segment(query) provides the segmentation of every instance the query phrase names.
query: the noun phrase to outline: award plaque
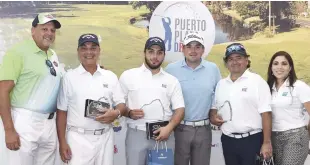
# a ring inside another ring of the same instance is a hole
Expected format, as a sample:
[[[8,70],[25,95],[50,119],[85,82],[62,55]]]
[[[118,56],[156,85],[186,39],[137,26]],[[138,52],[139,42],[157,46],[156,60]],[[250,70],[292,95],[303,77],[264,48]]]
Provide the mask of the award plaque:
[[[224,122],[232,121],[232,116],[233,114],[231,105],[229,101],[225,101],[221,106],[217,107],[218,109],[218,116],[219,114],[222,118]]]
[[[146,123],[146,135],[148,140],[151,139],[155,140],[158,137],[159,133],[155,134],[153,132],[161,127],[163,127],[169,124],[169,121],[165,121],[164,119],[165,115],[164,107],[161,101],[162,100],[156,99],[147,104],[145,104],[139,109],[142,109],[144,113],[144,119],[148,120]]]
[[[97,116],[102,115],[106,112],[107,109],[111,109],[111,106],[107,98],[105,97],[101,97],[100,99],[96,100],[86,99],[85,106],[85,111],[84,115],[85,117],[95,119]]]

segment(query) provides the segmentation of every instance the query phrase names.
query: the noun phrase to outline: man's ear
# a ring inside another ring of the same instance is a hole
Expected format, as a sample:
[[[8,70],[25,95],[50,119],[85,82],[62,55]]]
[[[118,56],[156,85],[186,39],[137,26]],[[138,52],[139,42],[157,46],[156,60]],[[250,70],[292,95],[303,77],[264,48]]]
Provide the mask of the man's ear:
[[[33,26],[31,29],[31,33],[33,36],[35,32],[35,28]]]

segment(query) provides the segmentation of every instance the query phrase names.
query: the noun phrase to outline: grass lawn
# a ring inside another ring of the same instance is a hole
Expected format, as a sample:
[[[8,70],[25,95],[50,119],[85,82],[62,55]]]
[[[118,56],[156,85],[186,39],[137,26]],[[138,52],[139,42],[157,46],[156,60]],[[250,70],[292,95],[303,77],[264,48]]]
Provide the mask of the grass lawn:
[[[147,12],[147,9],[143,8],[134,11],[131,6],[91,5],[72,5],[80,10],[64,11],[58,11],[53,14],[62,15],[58,18],[62,24],[62,28],[58,32],[56,42],[54,46],[60,58],[61,62],[71,67],[75,67],[79,64],[76,50],[78,37],[83,33],[91,32],[101,36],[102,42],[101,41],[102,54],[100,64],[120,75],[124,70],[139,66],[142,62],[143,58],[142,53],[145,42],[148,36],[146,29],[138,28],[129,24],[129,19],[140,15]],[[295,63],[298,77],[310,84],[310,76],[308,76],[310,72],[310,58],[309,54],[310,50],[310,29],[294,29],[293,31],[279,34],[272,38],[259,37],[242,42],[245,46],[251,55],[252,65],[252,69],[261,75],[265,78],[270,57],[277,51],[282,50],[288,51],[293,56]],[[25,38],[30,35],[30,26],[33,19],[6,19],[0,20],[0,25],[3,24],[0,29],[6,33],[4,39],[10,42],[17,42],[10,40],[10,36]],[[214,45],[207,59],[214,62],[220,67],[223,77],[228,75],[227,69],[224,66],[222,60],[225,48],[229,43]],[[15,31],[3,25],[15,25]]]
[[[134,11],[130,5],[117,6],[107,5],[71,5],[79,10],[67,11],[58,11],[54,13],[62,24],[62,28],[57,32],[56,41],[54,47],[59,57],[61,62],[74,69],[79,63],[76,50],[79,36],[84,33],[94,33],[101,37],[102,41],[100,45],[102,53],[100,60],[100,64],[105,66],[107,68],[112,70],[119,76],[124,70],[141,65],[142,59],[142,53],[145,42],[148,36],[146,29],[138,28],[130,25],[129,20],[131,17],[135,17],[147,12],[147,8],[142,8]],[[19,38],[27,38],[30,34],[30,30],[32,19],[7,19],[1,19],[2,24],[11,24],[17,25],[21,28],[16,28],[16,31],[11,32],[9,28],[3,29],[1,25],[1,29],[9,33],[3,38],[10,39],[12,33],[19,35]]]
[[[297,19],[300,20],[310,21],[310,17],[304,18],[306,17],[301,17]]]

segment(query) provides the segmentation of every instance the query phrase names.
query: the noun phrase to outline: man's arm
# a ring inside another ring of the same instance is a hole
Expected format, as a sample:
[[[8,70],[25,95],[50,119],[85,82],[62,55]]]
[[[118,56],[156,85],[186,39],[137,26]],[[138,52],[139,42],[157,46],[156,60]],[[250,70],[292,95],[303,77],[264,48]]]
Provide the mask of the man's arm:
[[[177,108],[174,113],[172,117],[167,126],[163,127],[160,128],[153,132],[156,133],[154,134],[160,133],[158,137],[154,140],[158,141],[162,141],[167,140],[171,133],[178,124],[183,120],[185,112],[185,108],[183,107],[181,108]]]
[[[119,84],[121,89],[123,93],[125,102],[128,103],[128,94],[129,92],[126,81],[131,81],[131,80],[127,78],[128,72],[125,71],[124,74],[123,72],[119,79]],[[123,115],[131,119],[136,120],[142,118],[144,115],[143,110],[139,109],[130,109],[127,104],[127,106]]]
[[[221,126],[224,122],[222,118],[217,114],[217,109],[210,109],[209,116],[209,117],[211,124],[218,126]]]
[[[67,163],[71,158],[72,153],[69,145],[68,145],[65,137],[66,137],[67,118],[68,102],[68,98],[71,94],[71,90],[70,85],[71,85],[68,79],[68,75],[67,74],[63,76],[60,88],[57,99],[57,110],[56,121],[57,133],[59,144],[59,148],[60,156],[63,162]]]
[[[0,101],[1,99],[0,106],[0,112],[2,119],[3,124],[4,126],[4,130],[13,130],[14,128],[14,127],[11,114],[11,110],[10,97],[9,98],[10,93],[14,87],[15,86],[14,81],[10,80],[5,80],[7,81],[0,81]]]
[[[67,118],[67,111],[63,111],[58,109],[57,111],[56,120],[57,132],[59,143],[62,144],[66,143],[66,139],[65,136],[66,132]]]
[[[127,109],[125,104],[124,93],[121,87],[116,75],[113,76],[115,76],[114,78],[115,84],[112,88],[112,96],[113,104],[116,105],[115,108],[115,110],[109,110],[104,114],[100,116],[96,117],[96,120],[100,122],[108,124],[114,121],[117,117],[122,116],[126,116],[127,114]]]
[[[167,126],[171,131],[183,120],[185,113],[185,108],[184,107],[176,109],[168,125]]]
[[[20,146],[20,140],[18,135],[15,129],[12,118],[11,111],[10,96],[9,98],[10,93],[14,87],[15,86],[14,81],[10,80],[6,80],[4,81],[0,81],[0,101],[1,99],[0,106],[0,112],[4,128],[5,132],[5,139],[7,148],[11,150],[18,150]]]
[[[257,92],[258,90],[258,104],[257,102],[258,108],[258,112],[261,114],[262,118],[263,138],[263,145],[262,145],[260,153],[264,156],[265,159],[271,157],[272,157],[272,153],[271,136],[272,123],[271,108],[270,106],[271,102],[271,95],[269,87],[267,83],[261,78],[258,83]]]
[[[181,86],[178,80],[176,80],[175,86],[172,92],[171,98],[170,102],[171,100],[172,109],[174,109],[174,113],[167,126],[159,128],[159,129],[154,132],[155,134],[159,132],[160,133],[158,137],[154,140],[160,141],[167,140],[174,128],[183,120],[185,112],[184,98],[183,97]]]
[[[263,142],[266,143],[271,143],[271,137],[272,121],[272,117],[271,112],[265,112],[261,114],[262,118],[262,122],[263,132],[264,138]]]

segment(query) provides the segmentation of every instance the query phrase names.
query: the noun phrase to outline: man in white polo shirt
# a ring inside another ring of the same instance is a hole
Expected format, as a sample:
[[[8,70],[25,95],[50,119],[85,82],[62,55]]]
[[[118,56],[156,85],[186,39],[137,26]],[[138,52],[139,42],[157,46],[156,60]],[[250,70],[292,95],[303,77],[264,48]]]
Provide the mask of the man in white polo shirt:
[[[155,140],[147,140],[146,131],[146,122],[150,122],[158,120],[170,121],[167,126],[158,129],[159,134],[156,140],[159,141],[167,141],[168,148],[174,149],[175,140],[173,134],[173,129],[182,121],[184,114],[184,102],[181,87],[177,79],[163,70],[161,66],[165,56],[165,45],[163,40],[158,37],[151,37],[146,42],[144,50],[144,54],[145,60],[141,67],[128,70],[123,73],[120,78],[120,84],[125,94],[125,98],[128,108],[127,116],[131,119],[128,120],[128,127],[126,139],[126,149],[127,165],[145,165],[146,161],[147,149],[154,148]]]
[[[230,72],[229,76],[219,81],[216,88],[215,97],[215,107],[219,108],[210,112],[211,123],[220,126],[223,133],[221,138],[224,156],[226,165],[255,165],[256,158],[261,155],[265,158],[268,158],[272,156],[271,138],[271,109],[270,105],[271,97],[268,85],[265,80],[258,75],[249,71],[250,64],[249,57],[243,45],[239,43],[234,43],[228,46],[227,45],[224,61],[226,66]]]
[[[60,147],[60,151],[61,159],[71,165],[113,165],[114,143],[113,130],[111,124],[115,119],[120,117],[126,111],[123,93],[119,85],[117,76],[112,72],[101,68],[97,63],[100,53],[100,48],[98,38],[95,34],[84,34],[80,36],[78,43],[78,56],[81,64],[75,69],[70,71],[64,76],[58,97],[57,104],[57,128]],[[88,99],[98,101],[101,97],[101,101],[110,104],[111,108],[105,109],[107,111],[102,115],[100,115],[94,119],[86,117],[86,113],[85,110],[88,104]],[[115,110],[111,109],[115,105]]]

